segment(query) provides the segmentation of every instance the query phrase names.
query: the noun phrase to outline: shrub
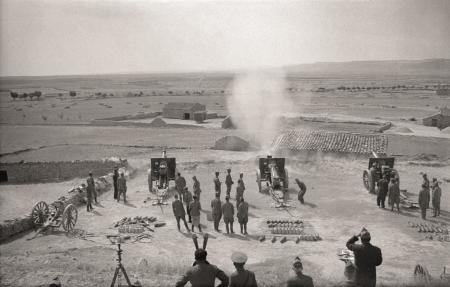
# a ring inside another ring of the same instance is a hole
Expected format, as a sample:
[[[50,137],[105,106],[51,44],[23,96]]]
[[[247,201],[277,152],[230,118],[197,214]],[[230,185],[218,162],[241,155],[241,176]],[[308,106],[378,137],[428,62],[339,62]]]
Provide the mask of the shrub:
[[[15,99],[18,98],[19,94],[18,96],[18,93],[14,92],[10,92],[10,96],[11,96],[13,100],[17,100]]]

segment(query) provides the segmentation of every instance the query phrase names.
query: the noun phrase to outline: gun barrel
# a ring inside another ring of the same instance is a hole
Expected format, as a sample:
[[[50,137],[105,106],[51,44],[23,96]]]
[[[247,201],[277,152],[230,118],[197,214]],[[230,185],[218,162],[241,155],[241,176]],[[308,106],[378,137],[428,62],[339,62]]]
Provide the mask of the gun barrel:
[[[375,158],[379,158],[379,155],[374,151],[372,151],[372,153]]]

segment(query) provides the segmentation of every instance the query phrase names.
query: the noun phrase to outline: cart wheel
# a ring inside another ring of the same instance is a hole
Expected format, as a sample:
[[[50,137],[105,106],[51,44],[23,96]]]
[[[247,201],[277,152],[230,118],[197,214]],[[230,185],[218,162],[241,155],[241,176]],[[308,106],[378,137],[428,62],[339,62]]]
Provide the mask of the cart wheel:
[[[256,180],[258,187],[259,192],[261,192],[261,177],[260,172],[258,169],[256,172]]]
[[[35,225],[41,225],[44,223],[48,216],[49,212],[49,208],[46,202],[42,201],[38,201],[34,206],[32,210],[31,215],[32,220]]]
[[[289,175],[288,170],[289,169],[285,168],[285,173],[284,186],[287,191],[289,187]]]
[[[365,170],[363,173],[363,182],[364,186],[367,190],[368,192],[369,190],[369,176],[367,171]]]
[[[65,231],[68,231],[73,230],[74,227],[76,223],[78,215],[78,212],[76,208],[73,204],[69,204],[65,209],[62,216],[62,224]]]

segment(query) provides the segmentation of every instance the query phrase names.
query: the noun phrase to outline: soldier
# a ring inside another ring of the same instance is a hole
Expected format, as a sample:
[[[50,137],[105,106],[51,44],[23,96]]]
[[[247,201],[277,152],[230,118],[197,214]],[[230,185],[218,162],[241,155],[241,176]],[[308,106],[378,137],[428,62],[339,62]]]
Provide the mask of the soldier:
[[[394,209],[394,205],[398,206],[397,207],[398,212],[400,212],[399,206],[400,200],[400,191],[398,186],[395,180],[395,178],[391,178],[391,180],[388,186],[388,202],[391,207],[391,211],[395,210]]]
[[[180,218],[184,223],[185,227],[188,232],[190,232],[190,231],[185,218],[185,210],[183,205],[181,201],[178,199],[178,195],[176,193],[174,196],[175,200],[172,203],[173,212],[177,222],[177,226],[179,231],[180,231]]]
[[[425,185],[426,194],[427,192],[428,194],[428,198],[430,201],[430,183],[426,173],[424,173],[423,176],[423,185]],[[429,207],[429,202],[428,200],[427,207],[428,209]]]
[[[226,201],[222,206],[222,211],[224,220],[226,227],[227,233],[228,235],[231,230],[232,235],[234,233],[233,229],[234,215],[234,207],[232,203],[230,202],[229,201],[229,196],[227,196],[225,197]]]
[[[243,179],[243,173],[240,173],[240,179],[242,182],[243,189],[245,190],[245,185]]]
[[[126,192],[127,190],[126,179],[123,172],[122,173],[121,171],[120,176],[118,179],[118,192],[117,203],[118,201],[119,203],[121,194],[123,194],[124,202],[125,204],[126,202]]]
[[[86,187],[87,195],[87,210],[88,212],[92,210],[93,210],[92,203],[93,194],[95,190],[95,183],[92,174],[92,172],[89,172],[89,176],[87,179],[87,189]]]
[[[178,171],[175,181],[176,188],[179,194],[180,198],[182,198],[183,191],[186,186],[186,180],[182,177],[180,173]]]
[[[221,182],[219,178],[219,172],[215,172],[214,184],[215,188],[215,192],[218,193],[219,193],[219,197],[220,197],[221,191]]]
[[[193,196],[194,201],[190,203],[189,207],[190,211],[191,221],[192,219],[192,227],[191,229],[194,233],[194,226],[197,226],[199,230],[199,232],[203,232],[202,231],[200,224],[200,213],[201,207],[200,202],[199,202],[197,197],[195,196]]]
[[[426,220],[426,215],[427,205],[429,201],[426,184],[422,184],[422,187],[420,191],[419,190],[418,200],[419,206],[421,210],[421,216],[423,220]]]
[[[235,272],[231,274],[230,279],[230,283],[229,287],[257,287],[257,283],[256,281],[255,274],[251,271],[245,269],[244,266],[247,260],[247,255],[242,252],[232,252],[231,259],[236,270]]]
[[[214,223],[214,227],[215,231],[220,232],[219,225],[222,215],[222,204],[221,202],[219,193],[216,193],[215,199],[211,200],[212,215]]]
[[[247,231],[248,213],[248,207],[249,207],[247,202],[245,202],[243,197],[241,197],[240,200],[239,204],[237,208],[237,216],[240,227],[241,234],[243,234],[247,235]]]
[[[378,184],[379,188],[377,196],[377,206],[382,207],[380,208],[385,208],[385,199],[387,195],[388,191],[389,182],[388,182],[386,174],[383,174],[383,176],[381,180],[380,180]]]
[[[113,181],[114,195],[114,199],[117,199],[118,193],[117,182],[119,175],[118,171],[118,167],[116,165],[114,168],[113,177]]]
[[[377,172],[376,168],[377,164],[374,162],[372,165],[372,166],[369,171],[369,193],[375,194],[375,186],[377,179]]]
[[[432,204],[434,211],[434,213],[433,217],[440,216],[440,207],[441,193],[441,189],[439,186],[439,184],[436,178],[433,178],[432,189]]]
[[[354,252],[355,262],[355,280],[356,286],[371,287],[376,287],[376,266],[381,265],[382,261],[382,254],[380,248],[374,246],[370,243],[371,237],[369,233],[364,227],[361,232],[357,235],[355,235],[347,241],[346,245],[348,249]],[[354,244],[360,238],[362,244]]]
[[[159,176],[159,187],[160,189],[168,187],[167,170],[167,161],[164,159],[162,159],[159,164],[159,168],[158,172]],[[165,154],[165,150],[163,153],[163,157],[166,158]]]
[[[185,286],[189,281],[192,287],[198,287],[215,286],[215,282],[216,278],[222,282],[216,287],[227,287],[229,283],[229,280],[226,274],[216,266],[211,264],[206,260],[207,254],[206,250],[202,249],[197,249],[195,252],[195,261],[194,266],[189,269],[178,281],[174,286],[179,287]]]
[[[298,195],[298,199],[303,205],[304,203],[304,196],[306,192],[307,188],[305,184],[303,182],[296,178],[295,180],[300,189]]]
[[[226,193],[230,198],[230,194],[232,186],[234,183],[233,181],[230,172],[231,174],[231,169],[227,169],[227,173],[225,181],[225,183],[227,187]]]
[[[147,172],[147,174],[148,188],[150,193],[153,193],[153,189],[152,182],[153,182],[152,175],[152,171],[150,167]]]
[[[314,287],[313,280],[310,276],[303,274],[303,266],[300,258],[297,256],[294,260],[292,269],[295,273],[295,276],[290,278],[287,282],[287,287]]]
[[[245,188],[243,181],[240,179],[238,179],[238,184],[236,190],[236,203],[238,208],[239,206],[240,202],[241,204],[241,199],[243,196]]]
[[[193,176],[192,178],[194,183],[193,184],[193,190],[194,194],[199,200],[200,202],[200,196],[201,192],[200,183],[196,177],[197,176]]]
[[[183,197],[183,201],[186,205],[186,210],[188,214],[189,223],[192,223],[192,221],[190,213],[190,204],[193,200],[193,198],[192,194],[188,189],[187,187],[184,188]]]

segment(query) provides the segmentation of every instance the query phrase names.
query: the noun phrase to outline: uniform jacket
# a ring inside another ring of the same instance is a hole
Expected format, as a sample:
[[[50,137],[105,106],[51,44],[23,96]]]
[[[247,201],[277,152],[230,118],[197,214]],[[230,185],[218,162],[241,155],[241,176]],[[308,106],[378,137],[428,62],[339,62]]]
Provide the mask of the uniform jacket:
[[[298,274],[297,276],[290,278],[287,282],[286,286],[289,287],[314,287],[313,280],[311,277],[303,274]]]
[[[190,210],[190,215],[193,216],[200,216],[200,214],[201,206],[199,201],[194,201],[189,204]]]
[[[113,174],[113,184],[115,189],[117,189],[117,181],[119,177],[118,171],[117,173],[116,170]]]
[[[257,287],[257,283],[255,278],[255,274],[252,272],[247,270],[244,270],[240,271],[236,271],[230,275],[230,283],[229,287]]]
[[[379,192],[378,190],[379,196],[384,197],[387,195],[388,191],[389,184],[388,180],[384,179],[381,179],[379,182]]]
[[[199,194],[201,193],[200,184],[200,183],[197,179],[195,182],[194,180],[193,186],[193,190],[194,194],[198,195]]]
[[[92,194],[95,190],[95,183],[93,178],[92,177],[88,177],[87,180],[87,187],[86,189],[88,194],[90,193]]]
[[[388,188],[388,200],[389,204],[391,204],[396,203],[400,201],[400,191],[398,185],[395,183],[389,183]]]
[[[186,188],[186,182],[183,176],[180,176],[175,179],[175,181],[176,189],[181,192],[184,188],[185,186]]]
[[[233,183],[234,185],[234,183],[230,174],[227,174],[226,176],[225,183],[227,186],[231,186]]]
[[[422,188],[419,192],[418,198],[418,202],[421,209],[426,209],[428,207],[429,203],[429,194],[426,189],[427,188]]]
[[[222,204],[220,199],[218,198],[216,198],[211,201],[212,214],[215,215],[221,215],[222,213]]]
[[[226,219],[233,219],[234,217],[234,207],[232,203],[230,202],[226,202],[222,205],[222,209],[223,217]]]
[[[119,191],[126,192],[127,190],[126,182],[126,178],[121,176],[122,177],[119,177],[117,182],[118,188]]]
[[[178,281],[174,286],[179,287],[185,286],[189,281],[193,287],[215,287],[215,279],[218,278],[221,282],[217,287],[224,287],[228,286],[229,280],[227,276],[224,272],[214,265],[208,263],[202,262],[197,262],[197,264],[189,269]]]
[[[177,199],[172,202],[172,204],[173,212],[175,216],[185,216],[185,211],[184,207],[182,203],[179,199]]]
[[[237,216],[239,219],[243,219],[248,218],[248,207],[249,209],[248,203],[244,201],[245,202],[241,202],[237,208]]]
[[[216,193],[218,190],[220,193],[221,189],[221,183],[219,178],[214,178],[214,184]]]
[[[348,249],[354,251],[355,261],[355,279],[356,283],[363,283],[367,285],[375,286],[376,280],[376,266],[381,265],[382,261],[382,256],[380,248],[376,247],[369,243],[355,244],[356,241],[358,241],[358,237],[354,236],[347,241],[346,245]]]
[[[434,187],[433,186],[432,193],[432,203],[434,206],[438,206],[440,205],[441,193],[441,188],[438,186]]]
[[[238,185],[236,189],[236,197],[238,198],[242,197],[244,192],[245,188],[241,180],[238,184]]]
[[[187,204],[188,204],[193,201],[192,193],[189,191],[187,191],[183,193],[183,202]]]

